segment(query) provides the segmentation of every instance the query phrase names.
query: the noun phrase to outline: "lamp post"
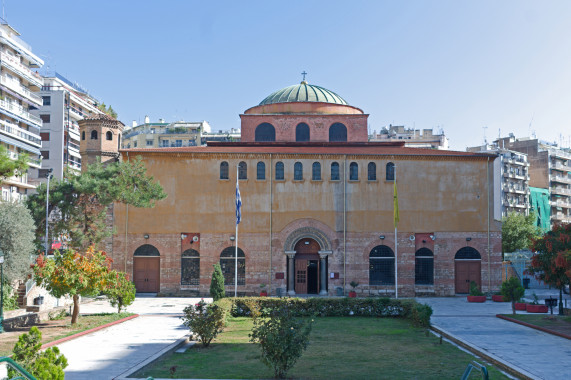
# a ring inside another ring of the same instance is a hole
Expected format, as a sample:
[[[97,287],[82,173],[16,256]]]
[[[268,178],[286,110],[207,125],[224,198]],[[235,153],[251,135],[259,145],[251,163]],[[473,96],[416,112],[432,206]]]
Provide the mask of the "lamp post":
[[[45,224],[46,222],[45,243],[45,255],[47,256],[49,252],[49,248],[48,244],[49,240],[48,235],[48,229],[49,225],[48,221],[49,215],[49,196],[50,180],[53,176],[51,173],[53,172],[53,168],[49,168],[46,176],[47,178],[47,186],[46,207],[46,217]]]
[[[2,250],[0,248],[0,333],[4,333],[3,320],[4,320],[3,313],[3,272],[4,254]]]

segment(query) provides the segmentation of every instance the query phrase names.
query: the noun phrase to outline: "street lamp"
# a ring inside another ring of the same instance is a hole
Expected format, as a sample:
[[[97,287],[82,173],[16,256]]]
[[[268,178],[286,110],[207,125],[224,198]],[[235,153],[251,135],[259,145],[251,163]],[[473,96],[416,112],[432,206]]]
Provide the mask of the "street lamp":
[[[4,320],[3,313],[3,272],[4,254],[2,250],[0,248],[0,333],[4,333],[3,320]]]
[[[47,180],[47,186],[46,207],[46,217],[45,224],[46,222],[45,243],[45,255],[47,256],[49,251],[48,240],[49,242],[48,235],[48,229],[49,225],[48,221],[49,215],[49,197],[50,179],[53,178],[52,171],[53,173],[53,168],[49,168],[51,169],[48,169],[48,173],[46,174]]]

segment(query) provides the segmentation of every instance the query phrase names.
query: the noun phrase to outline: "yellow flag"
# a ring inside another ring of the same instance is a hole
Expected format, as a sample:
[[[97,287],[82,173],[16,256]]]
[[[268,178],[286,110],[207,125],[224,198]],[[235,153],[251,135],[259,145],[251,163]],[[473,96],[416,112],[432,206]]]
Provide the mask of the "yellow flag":
[[[397,187],[396,178],[394,181],[394,225],[396,229],[397,227],[397,225],[399,221],[399,211],[398,198]]]

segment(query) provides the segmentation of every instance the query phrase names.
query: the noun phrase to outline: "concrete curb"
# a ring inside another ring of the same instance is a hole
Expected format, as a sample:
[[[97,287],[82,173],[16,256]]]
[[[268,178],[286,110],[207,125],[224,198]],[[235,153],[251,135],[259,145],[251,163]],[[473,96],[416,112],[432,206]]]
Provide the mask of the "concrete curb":
[[[134,314],[134,315],[115,321],[106,324],[87,330],[83,331],[79,333],[68,336],[42,345],[41,349],[45,349],[65,342],[85,335],[98,331],[117,324],[133,319],[140,316],[138,314]]]
[[[534,380],[539,379],[537,376],[530,373],[525,370],[514,365],[490,353],[485,353],[483,349],[455,336],[443,329],[435,325],[431,325],[431,329],[439,334],[472,353],[485,359],[511,375],[527,380]]]
[[[506,316],[497,313],[496,317],[528,327],[536,329],[540,331],[544,332],[564,338],[571,340],[571,336],[555,331],[539,326],[535,325]]]

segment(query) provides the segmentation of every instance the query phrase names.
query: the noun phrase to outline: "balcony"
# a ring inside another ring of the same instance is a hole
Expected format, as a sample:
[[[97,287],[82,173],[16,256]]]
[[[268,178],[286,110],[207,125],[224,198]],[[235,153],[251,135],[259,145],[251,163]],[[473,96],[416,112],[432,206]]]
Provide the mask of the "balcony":
[[[566,184],[571,184],[571,178],[567,176],[557,175],[550,175],[550,178],[551,182],[554,182]]]
[[[571,197],[571,189],[564,188],[560,187],[552,187],[551,189],[551,193],[553,194],[566,195],[570,195]]]
[[[31,114],[24,108],[18,104],[6,101],[7,100],[0,100],[0,108],[1,108],[11,113],[32,123],[41,128],[42,123],[40,118]]]
[[[571,208],[571,200],[567,199],[559,199],[554,201],[552,200],[551,199],[550,204],[553,208],[554,207]]]
[[[29,100],[33,103],[38,107],[42,105],[42,100],[40,96],[32,92],[18,81],[10,79],[4,75],[0,75],[0,83],[5,86],[21,95]]]
[[[551,218],[552,220],[564,223],[570,223],[571,221],[571,215],[568,215],[562,212],[552,213]]]
[[[34,155],[30,154],[25,154],[28,156],[27,161],[30,167],[39,168],[41,167],[41,159],[37,158]],[[20,154],[16,152],[10,151],[8,151],[8,155],[10,159],[15,160],[16,160],[20,157],[21,153]]]
[[[0,53],[0,57],[1,65],[6,67],[15,73],[21,76],[27,80],[30,84],[36,87],[41,88],[43,83],[41,76],[34,72],[28,67],[22,64],[18,58],[7,53],[2,51]]]
[[[2,131],[8,135],[15,137],[27,143],[33,144],[39,148],[41,145],[41,140],[39,136],[28,131],[27,131],[15,124],[10,123],[4,120],[0,120],[0,131]]]
[[[553,162],[552,160],[551,164],[551,168],[554,169],[558,170],[563,171],[571,172],[571,166],[569,165],[565,165],[558,161]]]
[[[510,164],[515,165],[529,166],[529,163],[523,159],[521,158],[506,158],[505,161]]]

